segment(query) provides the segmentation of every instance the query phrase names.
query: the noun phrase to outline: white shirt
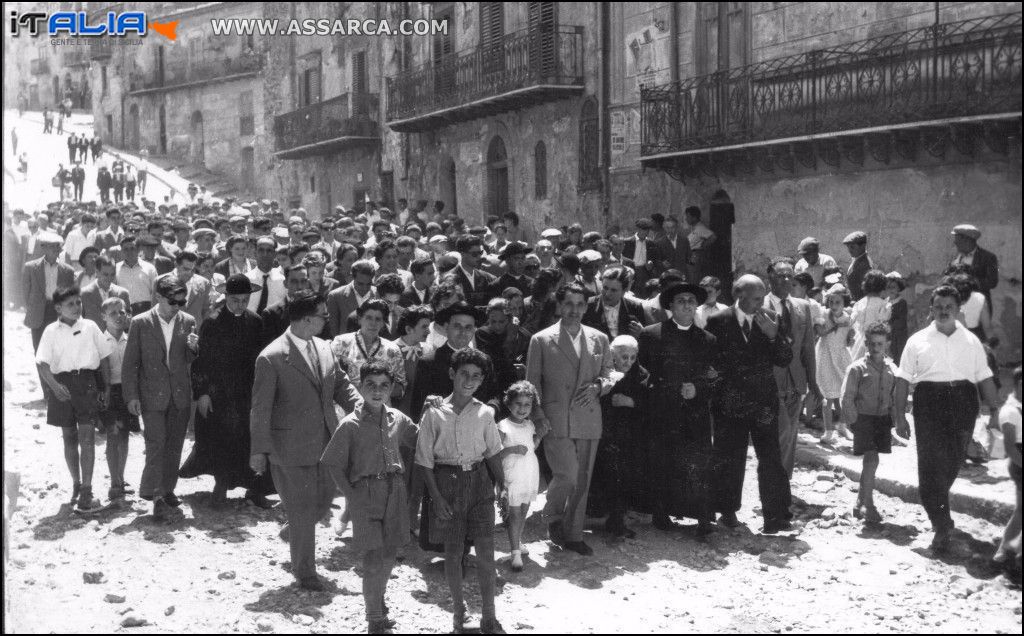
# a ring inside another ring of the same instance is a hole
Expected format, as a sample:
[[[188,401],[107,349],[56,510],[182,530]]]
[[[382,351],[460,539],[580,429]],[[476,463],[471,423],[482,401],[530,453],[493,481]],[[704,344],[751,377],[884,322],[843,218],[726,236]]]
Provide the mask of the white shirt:
[[[609,306],[603,305],[605,319],[610,333],[613,338],[618,336],[618,324],[620,304]]]
[[[267,292],[267,303],[265,307],[270,307],[284,300],[286,296],[287,292],[285,285],[285,275],[280,267],[274,267],[270,271],[265,273],[257,268],[253,268],[246,273],[247,278],[253,283],[262,287],[266,282]],[[263,290],[251,294],[247,309],[255,313],[259,304],[259,300]],[[266,281],[264,281],[264,276],[268,276]]]
[[[117,264],[116,273],[116,284],[127,290],[130,304],[152,301],[154,284],[157,278],[157,271],[153,265],[140,259],[135,267],[131,267],[124,261]]]
[[[694,322],[689,325],[684,326],[678,322],[673,318],[672,321],[677,327],[680,330],[685,331],[689,331],[693,326]]]
[[[44,258],[43,263],[45,282],[45,294],[48,301],[52,299],[53,293],[56,291],[57,287],[58,274],[59,268],[57,263],[51,264]]]
[[[1000,424],[1012,423],[1016,432],[1016,443],[1020,444],[1022,440],[1022,427],[1021,404],[1012,393],[1007,398],[999,413],[999,420]]]
[[[984,349],[979,339],[960,322],[956,322],[956,329],[950,337],[939,332],[934,321],[930,325],[911,335],[908,339],[901,359],[897,376],[913,384],[924,382],[944,382],[965,381],[979,383],[993,375],[988,363]]]
[[[77,271],[81,271],[82,267],[78,262],[82,249],[93,245],[95,240],[95,229],[86,235],[82,233],[80,225],[69,233],[64,245],[64,252],[69,262]]]
[[[736,313],[738,322],[742,331],[745,323],[749,323],[749,326],[752,331],[754,324],[754,315],[747,314],[741,310],[737,302],[734,306]],[[745,335],[745,339],[749,340]]]
[[[725,305],[717,302],[714,305],[702,304],[696,310],[694,318],[694,323],[702,329],[706,327],[708,317],[718,311],[729,308]]]
[[[575,336],[571,335],[567,329],[563,327],[559,328],[568,335],[572,343],[575,352],[578,357],[582,355],[582,339],[583,329],[581,325]]]
[[[648,260],[647,255],[646,240],[641,240],[635,233],[634,238],[636,238],[636,246],[633,260],[636,267],[641,267],[645,266]]]
[[[316,346],[315,339],[303,340],[296,335],[289,326],[285,333],[299,351],[310,370],[316,373],[316,369],[320,367],[320,373],[323,374],[319,358],[315,366],[310,356],[309,347],[312,343],[314,352],[319,356],[319,352]]]
[[[697,224],[684,229],[687,235],[691,250],[697,250],[702,249],[705,241],[715,235],[701,220]]]
[[[79,318],[72,326],[59,319],[45,328],[38,347],[35,360],[37,364],[47,364],[54,374],[86,369],[99,369],[101,360],[109,356],[111,352],[104,336],[94,321]]]
[[[165,321],[161,315],[157,311],[157,318],[163,334],[167,354],[166,357],[166,363],[169,368],[170,366],[170,362],[171,342],[175,327],[179,319],[179,312],[168,322]]]
[[[816,287],[821,287],[824,279],[824,271],[828,268],[838,268],[837,262],[832,256],[825,254],[819,254],[817,262],[813,265],[809,264],[803,257],[794,265],[794,272],[798,274],[806,271],[811,275]]]
[[[972,292],[967,302],[963,304],[961,308],[964,318],[964,324],[970,329],[978,328],[981,322],[981,318],[984,308],[986,300],[983,294],[979,292]]]
[[[109,332],[103,332],[104,338],[110,350],[109,365],[110,363],[110,383],[113,385],[121,384],[122,380],[121,368],[127,343],[127,333],[123,331],[119,339],[115,339]]]

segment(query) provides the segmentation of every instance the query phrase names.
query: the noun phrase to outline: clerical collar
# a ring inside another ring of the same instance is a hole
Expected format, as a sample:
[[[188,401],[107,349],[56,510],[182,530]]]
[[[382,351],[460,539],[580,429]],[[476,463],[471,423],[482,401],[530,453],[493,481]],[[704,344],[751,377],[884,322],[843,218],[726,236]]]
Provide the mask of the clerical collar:
[[[692,328],[693,324],[692,322],[688,325],[685,326],[681,324],[673,318],[672,321],[680,330],[684,331],[688,331]]]

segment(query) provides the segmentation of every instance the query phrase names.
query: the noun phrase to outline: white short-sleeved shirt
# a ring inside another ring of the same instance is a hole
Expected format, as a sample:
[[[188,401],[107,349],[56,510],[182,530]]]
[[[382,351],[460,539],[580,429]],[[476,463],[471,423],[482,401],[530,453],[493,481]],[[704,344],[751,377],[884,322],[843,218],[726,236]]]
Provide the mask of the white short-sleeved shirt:
[[[103,336],[110,348],[110,356],[109,360],[110,368],[110,381],[111,385],[121,384],[122,378],[122,373],[121,368],[127,343],[127,333],[123,331],[119,339],[115,339],[110,332],[103,332]]]
[[[965,381],[979,383],[993,376],[984,349],[979,339],[960,322],[956,322],[956,328],[951,336],[946,336],[937,330],[934,320],[930,325],[910,336],[906,344],[901,360],[897,376],[913,384],[924,382],[944,382]]]
[[[999,418],[1000,425],[1010,423],[1014,425],[1016,435],[1015,442],[1019,444],[1022,442],[1022,425],[1021,404],[1012,393],[1000,409]]]
[[[47,326],[43,332],[35,358],[37,364],[47,364],[53,374],[89,369],[99,369],[101,360],[111,355],[111,347],[104,335],[94,321],[81,318],[71,326],[60,319]]]

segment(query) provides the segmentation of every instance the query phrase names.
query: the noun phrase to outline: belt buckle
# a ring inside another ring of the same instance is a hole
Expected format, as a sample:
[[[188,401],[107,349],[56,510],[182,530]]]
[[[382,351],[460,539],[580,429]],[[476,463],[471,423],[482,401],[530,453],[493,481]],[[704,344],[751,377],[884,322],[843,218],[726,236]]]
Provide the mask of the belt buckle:
[[[474,469],[472,465],[462,464],[460,467],[462,472],[470,472]]]

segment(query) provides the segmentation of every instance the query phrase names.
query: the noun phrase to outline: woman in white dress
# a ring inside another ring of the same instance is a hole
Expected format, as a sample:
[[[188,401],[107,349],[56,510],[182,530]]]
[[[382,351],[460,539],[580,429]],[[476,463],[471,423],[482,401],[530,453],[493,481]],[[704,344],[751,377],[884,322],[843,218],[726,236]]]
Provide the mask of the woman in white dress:
[[[866,352],[865,335],[866,327],[878,321],[888,322],[890,315],[891,307],[883,296],[887,285],[885,273],[880,270],[872,269],[865,273],[862,284],[862,289],[865,295],[854,304],[851,315],[855,336],[851,356],[854,361],[864,356]]]

